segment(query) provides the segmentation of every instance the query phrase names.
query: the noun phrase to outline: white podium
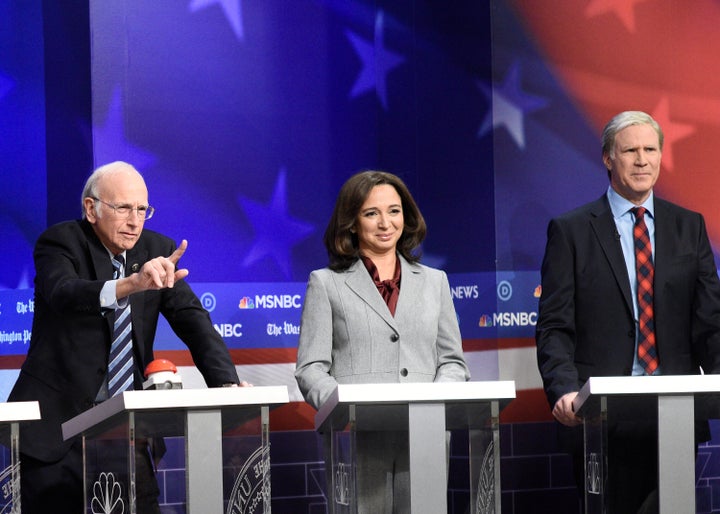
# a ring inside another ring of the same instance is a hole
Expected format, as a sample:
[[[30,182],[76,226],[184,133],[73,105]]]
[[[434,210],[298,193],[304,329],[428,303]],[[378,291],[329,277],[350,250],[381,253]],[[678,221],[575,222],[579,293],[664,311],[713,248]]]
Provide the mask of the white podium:
[[[657,397],[658,415],[658,474],[660,514],[676,514],[682,512],[695,512],[695,400],[704,400],[708,402],[708,408],[712,408],[714,398],[720,391],[720,375],[687,375],[683,376],[653,376],[591,377],[583,387],[574,401],[575,412],[584,418],[585,448],[585,501],[587,514],[605,513],[604,496],[606,474],[608,398],[623,396],[644,397],[651,400]],[[709,413],[712,418],[717,414]]]
[[[86,411],[63,424],[63,437],[67,439],[78,435],[82,435],[85,478],[85,512],[137,512],[136,498],[137,486],[136,447],[152,447],[152,442],[167,437],[184,437],[185,455],[185,513],[190,514],[257,512],[270,512],[269,411],[269,406],[289,402],[286,386],[262,387],[126,391]],[[106,510],[114,508],[121,505],[123,510]]]
[[[412,514],[441,514],[447,512],[448,449],[447,430],[464,429],[469,430],[471,514],[500,513],[499,413],[504,399],[503,406],[516,396],[514,381],[488,381],[481,382],[402,383],[380,384],[340,384],[315,416],[315,430],[330,434],[330,459],[331,464],[328,497],[328,508],[334,514],[357,513],[356,482],[356,448],[355,437],[357,432],[407,431],[409,442],[410,494]]]
[[[0,473],[0,513],[19,513],[21,508],[20,493],[20,475],[21,471],[19,453],[19,444],[20,422],[32,421],[41,419],[38,401],[28,401],[26,402],[14,402],[0,403],[0,459],[3,464]]]

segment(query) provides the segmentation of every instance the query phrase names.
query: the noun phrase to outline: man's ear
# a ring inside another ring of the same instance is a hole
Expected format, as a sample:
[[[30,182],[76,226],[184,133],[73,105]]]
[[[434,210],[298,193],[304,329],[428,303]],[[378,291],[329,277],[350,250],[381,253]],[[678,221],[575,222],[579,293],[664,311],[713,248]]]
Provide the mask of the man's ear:
[[[610,172],[612,168],[612,159],[609,153],[603,153],[602,159],[608,172]]]
[[[92,198],[86,197],[83,202],[85,215],[89,222],[93,224],[96,222],[97,216],[95,210],[94,200]]]

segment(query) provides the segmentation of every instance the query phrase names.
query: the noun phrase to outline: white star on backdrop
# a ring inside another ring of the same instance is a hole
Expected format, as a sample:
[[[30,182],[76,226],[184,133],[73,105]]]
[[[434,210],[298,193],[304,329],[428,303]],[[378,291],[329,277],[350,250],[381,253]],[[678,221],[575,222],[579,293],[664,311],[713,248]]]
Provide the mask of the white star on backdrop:
[[[689,136],[695,132],[695,126],[676,122],[670,120],[669,98],[663,97],[651,113],[652,116],[663,129],[664,139],[662,154],[662,159],[663,167],[672,172],[674,168],[674,163],[673,144]]]
[[[118,160],[123,160],[130,163],[140,170],[147,168],[156,161],[154,155],[132,144],[126,139],[124,121],[122,100],[121,99],[120,88],[116,88],[113,93],[104,124],[93,125],[93,149],[96,166]]]
[[[608,13],[614,13],[620,20],[625,27],[630,33],[634,33],[636,28],[635,23],[634,8],[635,4],[644,0],[592,0],[587,6],[584,15],[588,18]]]
[[[297,242],[304,239],[315,230],[313,225],[293,218],[288,212],[287,199],[286,170],[282,167],[277,180],[270,204],[264,205],[254,200],[247,198],[240,198],[240,202],[255,232],[255,241],[243,261],[243,266],[250,266],[265,257],[274,259],[286,277],[290,278],[292,274],[291,265],[291,247]]]
[[[363,68],[358,76],[350,93],[350,97],[354,98],[368,91],[375,90],[378,98],[386,111],[388,107],[386,82],[388,73],[397,66],[404,62],[405,58],[399,54],[386,49],[384,43],[384,27],[383,12],[379,11],[375,18],[374,43],[370,42],[348,30],[346,34],[362,63]]]
[[[498,126],[504,126],[520,149],[525,149],[525,140],[524,119],[525,115],[543,107],[548,103],[546,99],[523,92],[520,83],[520,67],[518,63],[513,63],[501,85],[493,85],[478,81],[478,86],[490,102],[491,106],[476,136],[481,137],[490,132]]]
[[[238,40],[242,41],[244,38],[244,31],[242,17],[241,0],[192,0],[189,6],[190,11],[193,13],[206,8],[219,3]]]

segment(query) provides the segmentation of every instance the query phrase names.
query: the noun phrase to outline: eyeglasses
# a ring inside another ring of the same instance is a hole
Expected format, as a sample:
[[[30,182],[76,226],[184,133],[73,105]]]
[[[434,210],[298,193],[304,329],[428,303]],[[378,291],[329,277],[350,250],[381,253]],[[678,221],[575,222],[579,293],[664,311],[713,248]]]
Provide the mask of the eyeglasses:
[[[116,216],[130,218],[132,211],[136,211],[138,218],[145,220],[152,218],[155,211],[153,207],[148,205],[135,207],[126,204],[120,205],[115,205],[104,201],[95,197],[89,197],[94,200],[106,205],[114,210]]]

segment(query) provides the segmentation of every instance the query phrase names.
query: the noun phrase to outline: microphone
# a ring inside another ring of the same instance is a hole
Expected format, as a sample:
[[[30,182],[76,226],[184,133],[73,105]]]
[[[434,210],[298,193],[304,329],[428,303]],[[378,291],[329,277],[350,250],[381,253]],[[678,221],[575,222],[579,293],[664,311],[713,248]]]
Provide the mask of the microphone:
[[[615,239],[619,241],[621,238],[621,237],[617,229],[617,227],[614,232]]]
[[[137,263],[133,263],[131,267],[131,271],[134,273],[136,273],[139,269],[139,264]]]

